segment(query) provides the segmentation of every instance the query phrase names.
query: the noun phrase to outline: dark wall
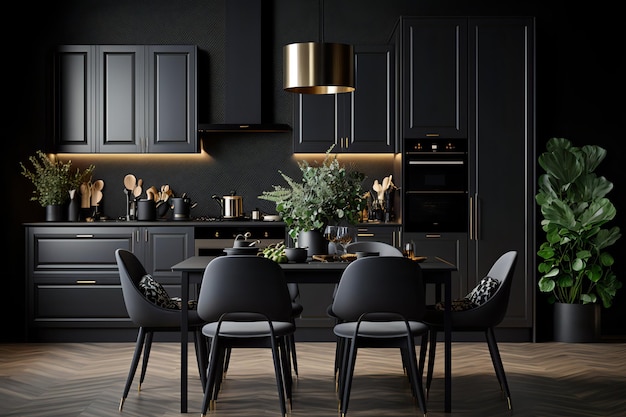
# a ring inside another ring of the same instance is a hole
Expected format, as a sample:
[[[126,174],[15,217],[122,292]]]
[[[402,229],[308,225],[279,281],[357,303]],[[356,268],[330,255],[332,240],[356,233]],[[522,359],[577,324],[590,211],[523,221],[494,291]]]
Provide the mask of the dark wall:
[[[39,149],[44,149],[51,127],[49,102],[50,98],[51,53],[56,44],[196,44],[198,48],[198,120],[205,123],[223,123],[225,98],[224,25],[225,0],[110,0],[105,2],[70,1],[51,3],[37,9],[25,4],[15,4],[18,11],[10,16],[18,30],[4,34],[11,52],[5,60],[9,93],[7,98],[9,134],[5,137],[4,176],[8,191],[3,211],[8,214],[8,273],[4,277],[9,286],[8,300],[15,314],[3,315],[3,340],[24,341],[25,265],[23,222],[43,221],[44,210],[29,199],[32,185],[20,175],[19,163]],[[412,0],[344,0],[324,2],[324,40],[361,44],[387,43],[399,15],[440,16],[536,16],[536,112],[537,150],[541,151],[548,138],[555,136],[568,138],[578,145],[597,144],[610,151],[600,171],[616,185],[610,195],[618,210],[617,224],[626,232],[625,176],[620,165],[625,148],[621,126],[626,107],[620,99],[624,97],[624,62],[625,42],[616,15],[595,16],[591,11],[582,19],[564,16],[564,2],[524,2]],[[213,194],[223,195],[234,189],[244,197],[244,211],[259,207],[264,211],[272,211],[272,204],[255,199],[261,191],[281,182],[277,169],[296,175],[297,171],[289,133],[231,134],[204,139],[204,147],[211,156],[209,161],[180,164],[148,155],[130,159],[98,158],[94,156],[71,155],[75,166],[97,165],[94,176],[105,181],[104,211],[111,217],[125,214],[122,177],[129,172],[143,179],[146,185],[170,184],[175,190],[188,192],[199,204],[193,215],[216,215],[219,207],[209,197]],[[263,101],[265,121],[292,124],[292,96],[282,90],[282,46],[288,43],[319,40],[318,0],[263,0]],[[603,310],[603,335],[625,335],[626,289],[621,289],[611,310]],[[537,327],[540,340],[550,337],[550,309],[542,295],[537,295]],[[391,166],[385,162],[374,164],[367,161],[356,161],[357,167],[368,175],[369,183],[391,173]],[[626,282],[626,262],[620,254],[626,253],[626,238],[622,238],[611,252],[617,257],[616,273]],[[19,39],[38,39],[28,44],[18,44]]]

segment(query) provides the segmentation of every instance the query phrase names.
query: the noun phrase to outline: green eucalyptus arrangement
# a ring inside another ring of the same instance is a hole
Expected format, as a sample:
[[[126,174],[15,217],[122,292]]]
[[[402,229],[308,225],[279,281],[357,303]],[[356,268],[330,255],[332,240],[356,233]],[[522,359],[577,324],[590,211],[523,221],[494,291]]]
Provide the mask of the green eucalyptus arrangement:
[[[623,286],[611,269],[615,259],[605,249],[615,243],[621,236],[619,227],[603,227],[616,216],[616,209],[606,196],[613,189],[613,184],[603,176],[598,176],[594,171],[606,156],[606,150],[598,146],[587,145],[580,148],[573,146],[569,140],[562,138],[551,138],[547,143],[546,151],[539,156],[538,162],[545,172],[539,179],[539,191],[535,199],[540,207],[543,218],[541,225],[546,234],[546,241],[541,244],[537,254],[542,260],[538,267],[541,276],[538,283],[539,290],[549,294],[549,303],[589,304],[601,301],[605,308],[609,308],[617,290]]]
[[[63,204],[69,200],[69,191],[76,189],[84,182],[89,181],[96,166],[91,165],[86,169],[82,171],[80,169],[72,170],[72,161],[64,162],[50,158],[42,151],[38,150],[35,155],[33,155],[28,158],[33,167],[30,171],[24,164],[20,162],[21,170],[22,175],[31,180],[35,188],[31,197],[30,201],[38,201],[42,207]]]
[[[276,203],[276,209],[288,227],[288,234],[296,243],[300,232],[317,230],[322,232],[326,225],[335,224],[356,225],[359,220],[359,215],[366,202],[363,197],[362,183],[365,178],[364,174],[356,170],[349,170],[338,162],[337,155],[331,155],[334,144],[326,152],[325,157],[322,163],[310,164],[305,160],[298,162],[302,177],[301,181],[296,180],[279,170],[282,177],[286,182],[288,186],[274,185],[272,191],[264,191],[258,198]]]

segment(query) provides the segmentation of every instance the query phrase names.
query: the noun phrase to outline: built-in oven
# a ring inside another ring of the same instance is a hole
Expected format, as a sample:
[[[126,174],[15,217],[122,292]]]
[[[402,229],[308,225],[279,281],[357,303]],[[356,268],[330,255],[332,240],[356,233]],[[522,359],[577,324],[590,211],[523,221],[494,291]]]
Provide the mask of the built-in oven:
[[[406,139],[405,144],[404,167],[404,226],[406,232],[432,232],[441,233],[445,232],[464,233],[468,231],[468,165],[467,140],[461,139],[437,139]]]

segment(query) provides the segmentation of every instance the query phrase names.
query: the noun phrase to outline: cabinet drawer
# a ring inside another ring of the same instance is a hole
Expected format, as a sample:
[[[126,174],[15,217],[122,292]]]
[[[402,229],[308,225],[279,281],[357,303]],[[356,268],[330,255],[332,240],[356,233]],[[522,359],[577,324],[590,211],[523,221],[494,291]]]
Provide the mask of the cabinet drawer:
[[[114,235],[101,235],[76,233],[71,235],[35,235],[33,244],[32,265],[33,271],[60,270],[93,269],[117,270],[117,267],[114,254],[116,249],[121,248],[133,251],[133,235],[131,231],[126,234]]]
[[[400,228],[392,226],[367,226],[359,225],[357,229],[357,241],[381,241],[397,247],[400,247]]]
[[[36,285],[35,290],[34,320],[71,318],[71,319],[116,318],[128,318],[120,285]]]

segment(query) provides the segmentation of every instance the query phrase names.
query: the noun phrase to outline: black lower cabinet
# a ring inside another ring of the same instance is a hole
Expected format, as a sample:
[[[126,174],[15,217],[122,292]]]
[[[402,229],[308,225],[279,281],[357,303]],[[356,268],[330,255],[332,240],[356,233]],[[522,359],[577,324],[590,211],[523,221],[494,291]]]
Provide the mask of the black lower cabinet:
[[[27,341],[66,342],[93,341],[133,341],[136,337],[136,326],[130,321],[124,303],[114,252],[119,248],[130,250],[139,256],[148,270],[164,285],[170,296],[180,296],[180,278],[169,269],[174,264],[192,255],[194,250],[194,236],[193,227],[119,227],[83,226],[75,227],[47,226],[26,226],[26,238],[28,254],[27,267],[27,337]]]

